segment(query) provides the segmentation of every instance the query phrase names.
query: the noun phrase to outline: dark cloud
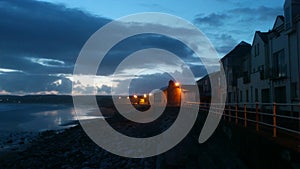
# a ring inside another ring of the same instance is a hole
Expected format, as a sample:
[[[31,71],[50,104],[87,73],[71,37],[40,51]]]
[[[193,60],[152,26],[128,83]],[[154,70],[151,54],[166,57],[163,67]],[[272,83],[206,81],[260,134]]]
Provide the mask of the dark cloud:
[[[170,38],[165,36],[154,34],[144,34],[140,35],[133,36],[122,41],[114,46],[107,54],[102,61],[100,65],[100,69],[98,71],[98,75],[109,75],[113,74],[116,68],[120,63],[124,59],[131,54],[138,51],[143,49],[156,48],[163,49],[173,53],[182,59],[186,62],[191,62],[200,64],[201,63],[199,59],[192,56],[194,52],[181,42],[175,39]],[[127,66],[135,66],[135,63],[132,63],[132,65]],[[173,62],[170,60],[168,64]]]
[[[99,88],[98,89],[98,93],[103,94],[111,94],[111,87],[107,85],[103,85]]]
[[[75,9],[69,9],[61,5],[55,5],[50,3],[27,0],[1,0],[0,5],[0,68],[6,68],[11,69],[20,70],[24,73],[4,73],[0,74],[0,89],[12,93],[23,93],[25,94],[51,91],[55,91],[59,93],[71,93],[71,81],[64,77],[54,76],[49,74],[56,74],[60,73],[67,74],[72,73],[74,64],[81,48],[87,39],[99,28],[110,21],[109,19],[96,17],[82,11]]]
[[[30,75],[18,72],[14,72],[16,73],[4,73],[0,75],[0,91],[3,90],[11,93],[22,94],[34,93],[51,91],[55,91],[58,93],[64,94],[72,92],[71,91],[71,87],[72,83],[69,79],[62,77],[46,75]]]
[[[63,61],[65,65],[73,65],[78,54],[81,48],[90,35],[110,20],[96,17],[76,9],[69,9],[60,5],[56,5],[44,2],[39,2],[28,0],[5,0],[0,3],[0,56],[0,67],[16,69],[16,67],[30,73],[47,72],[55,72],[51,68],[33,63],[24,57],[27,57],[53,59]],[[68,67],[55,69],[56,72],[70,72],[72,68]]]
[[[168,82],[171,80],[176,81],[170,74],[166,73],[154,73],[156,74],[142,75],[141,75],[131,80],[118,80],[116,81],[120,83],[119,84],[117,88],[114,88],[113,92],[116,93],[121,94],[129,92],[131,94],[139,94],[148,93],[154,90],[158,89],[162,89],[168,86]],[[196,79],[197,79],[206,75],[208,73],[203,65],[192,65],[194,66],[190,66],[190,68],[194,75]],[[130,83],[129,88],[125,85],[129,82]],[[181,74],[181,72],[174,72],[174,74]],[[192,81],[188,83],[192,84]]]
[[[97,92],[97,88],[96,90],[95,86],[87,85],[89,86],[81,87],[82,86],[73,87],[73,91],[71,92],[78,94],[82,94],[87,95],[96,94]]]
[[[240,41],[246,41],[251,42],[251,41],[256,30],[262,30],[259,28],[263,25],[270,25],[270,29],[274,22],[277,15],[282,15],[282,7],[272,7],[260,6],[255,8],[242,6],[244,7],[238,7],[233,9],[229,9],[221,12],[216,13],[212,13],[207,15],[200,14],[195,16],[194,23],[198,25],[207,35],[213,42],[217,51],[223,56],[236,46]],[[229,0],[223,3],[237,3],[239,1]]]
[[[273,8],[264,6],[259,6],[261,7],[253,8],[248,7],[236,8],[217,13],[212,13],[208,15],[200,14],[196,15],[194,19],[194,23],[201,25],[218,26],[218,27],[223,26],[229,25],[240,24],[243,22],[249,24],[250,21],[258,21],[274,20],[274,18],[278,15],[282,14],[282,7],[277,7]]]
[[[71,81],[67,78],[58,74],[72,74],[75,62],[80,51],[84,44],[93,33],[111,20],[106,18],[92,15],[78,9],[71,9],[64,6],[44,2],[29,0],[1,0],[0,5],[0,68],[12,69],[22,71],[22,73],[4,73],[0,74],[0,92],[2,90],[13,93],[37,93],[43,91],[56,91],[60,93],[71,93]],[[98,74],[107,76],[112,74],[117,66],[125,57],[138,50],[150,48],[158,48],[167,50],[173,53],[189,63],[200,64],[198,59],[193,56],[193,52],[180,42],[176,40],[163,36],[151,34],[144,34],[131,37],[122,41],[111,49],[101,64]],[[95,87],[87,85],[84,89],[77,85],[76,90],[89,93],[95,91]],[[192,65],[192,69],[197,76],[202,76],[202,67]],[[99,92],[110,93],[110,86],[102,85],[98,90]],[[146,76],[142,79],[150,84],[151,81],[158,82],[157,78]],[[190,36],[189,32],[183,28],[175,28],[179,32]]]
[[[205,16],[202,14],[197,15],[194,20],[194,23],[199,24],[203,24],[211,26],[219,26],[217,27],[224,25],[225,23],[225,18],[226,20],[229,16],[225,13],[222,14],[212,13],[210,14]]]
[[[202,65],[192,65],[194,66],[190,66],[190,68],[195,77],[198,78],[202,77],[207,74],[207,72],[206,68]]]
[[[217,35],[216,38],[217,40],[222,42],[218,47],[217,45],[216,50],[220,53],[227,53],[231,50],[232,50],[234,46],[238,43],[231,35],[225,34],[220,34],[222,35]]]
[[[150,91],[157,89],[161,89],[167,87],[168,85],[169,80],[174,80],[169,74],[165,73],[156,73],[158,74],[147,75],[143,75],[136,79],[133,79],[131,82],[129,90],[130,93],[140,93],[140,94],[152,92]]]
[[[261,6],[257,8],[251,8],[247,7],[241,8],[236,8],[228,11],[229,14],[230,12],[233,16],[237,16],[237,18],[243,18],[242,20],[240,19],[240,21],[244,21],[244,22],[248,21],[249,23],[249,19],[259,20],[261,21],[270,20],[274,20],[274,16],[276,16],[282,14],[282,7],[278,7],[272,8],[264,6]]]

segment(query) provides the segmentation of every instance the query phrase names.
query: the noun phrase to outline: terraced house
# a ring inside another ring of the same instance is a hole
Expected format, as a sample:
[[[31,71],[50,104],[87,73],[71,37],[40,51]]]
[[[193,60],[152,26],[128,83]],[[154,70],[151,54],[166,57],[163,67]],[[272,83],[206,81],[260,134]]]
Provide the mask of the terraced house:
[[[300,61],[299,57],[300,53],[300,0],[286,0],[284,6],[284,16],[277,16],[273,28],[267,32],[256,31],[253,40],[252,45],[242,42],[221,60],[226,74],[228,89],[228,94],[227,103],[270,103],[274,102],[279,103],[299,103],[300,89],[299,81],[300,77]]]

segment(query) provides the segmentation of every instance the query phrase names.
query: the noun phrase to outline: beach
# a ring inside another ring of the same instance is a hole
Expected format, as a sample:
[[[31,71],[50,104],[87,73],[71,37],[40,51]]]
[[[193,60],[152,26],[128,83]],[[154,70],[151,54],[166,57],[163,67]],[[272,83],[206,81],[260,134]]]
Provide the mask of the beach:
[[[176,146],[172,149],[160,155],[148,158],[127,158],[118,156],[106,151],[97,145],[90,139],[79,125],[70,128],[59,130],[52,130],[41,132],[38,135],[34,136],[32,140],[25,144],[24,148],[20,148],[16,150],[11,149],[0,154],[0,168],[64,168],[68,169],[75,168],[82,168],[86,169],[91,168],[150,168],[207,168],[211,169],[216,168],[247,168],[234,152],[232,151],[229,142],[219,127],[214,135],[205,144],[198,144],[198,137],[202,123],[198,119],[191,132]],[[155,134],[164,130],[169,127],[176,118],[176,113],[168,112],[164,112],[168,115],[163,116],[155,121],[146,126],[136,125],[125,120],[121,117],[117,116],[108,120],[113,127],[123,133],[138,135],[140,134],[144,137]]]

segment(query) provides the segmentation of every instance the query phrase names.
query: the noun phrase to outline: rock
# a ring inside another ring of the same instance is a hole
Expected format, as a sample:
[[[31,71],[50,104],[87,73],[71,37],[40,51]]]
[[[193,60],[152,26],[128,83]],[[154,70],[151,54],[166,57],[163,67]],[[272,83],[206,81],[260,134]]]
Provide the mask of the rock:
[[[84,167],[81,169],[93,169],[89,167],[88,167]]]
[[[5,143],[10,144],[14,143],[13,142],[13,141],[14,140],[10,139]]]
[[[159,157],[163,159],[155,160],[158,158],[133,159],[121,157],[110,153],[99,147],[89,139],[80,127],[76,127],[58,133],[47,131],[38,138],[34,140],[26,150],[16,155],[8,160],[6,157],[0,157],[0,168],[59,168],[68,169],[77,168],[81,169],[98,168],[104,169],[119,168],[129,169],[133,168],[136,169],[153,168],[157,167],[157,169],[166,168],[164,163],[169,160],[173,160],[177,169],[180,162],[177,157],[184,157],[184,160],[192,160],[186,158],[185,153],[178,151],[178,153],[174,153],[174,157],[168,158],[172,152],[170,151]],[[14,146],[14,143],[18,143],[22,141],[25,143],[26,137],[20,135],[16,140],[15,137],[4,139],[3,144],[7,140],[11,142],[9,146]],[[120,140],[114,140],[116,148],[131,152],[137,150],[130,150],[126,147],[120,147]],[[190,153],[192,152],[185,146],[191,144],[187,143],[179,146]],[[204,165],[202,164],[188,163],[195,168],[199,168]],[[6,159],[11,167],[6,167],[6,163],[2,163],[1,158]],[[207,155],[203,154],[205,161],[211,158]],[[199,154],[198,149],[194,146],[192,146],[198,154]],[[161,124],[156,127],[162,127],[166,124]],[[129,126],[133,130],[135,126]],[[211,153],[215,151],[207,151]],[[121,128],[124,125],[120,125]],[[171,163],[170,166],[174,166]]]
[[[61,166],[61,169],[74,169],[70,166],[68,165],[65,165]]]

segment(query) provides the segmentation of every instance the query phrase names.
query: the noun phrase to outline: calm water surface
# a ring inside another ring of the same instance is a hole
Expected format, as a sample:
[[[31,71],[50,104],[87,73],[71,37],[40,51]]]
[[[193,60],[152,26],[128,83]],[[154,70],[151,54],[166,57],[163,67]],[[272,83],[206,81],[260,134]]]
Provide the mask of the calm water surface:
[[[46,104],[0,104],[0,130],[5,131],[38,131],[58,129],[67,127],[62,125],[67,124],[79,118],[91,118],[96,117],[91,115],[97,110],[86,109],[86,116],[77,117],[74,109],[73,105],[66,105],[60,104],[62,105]]]

